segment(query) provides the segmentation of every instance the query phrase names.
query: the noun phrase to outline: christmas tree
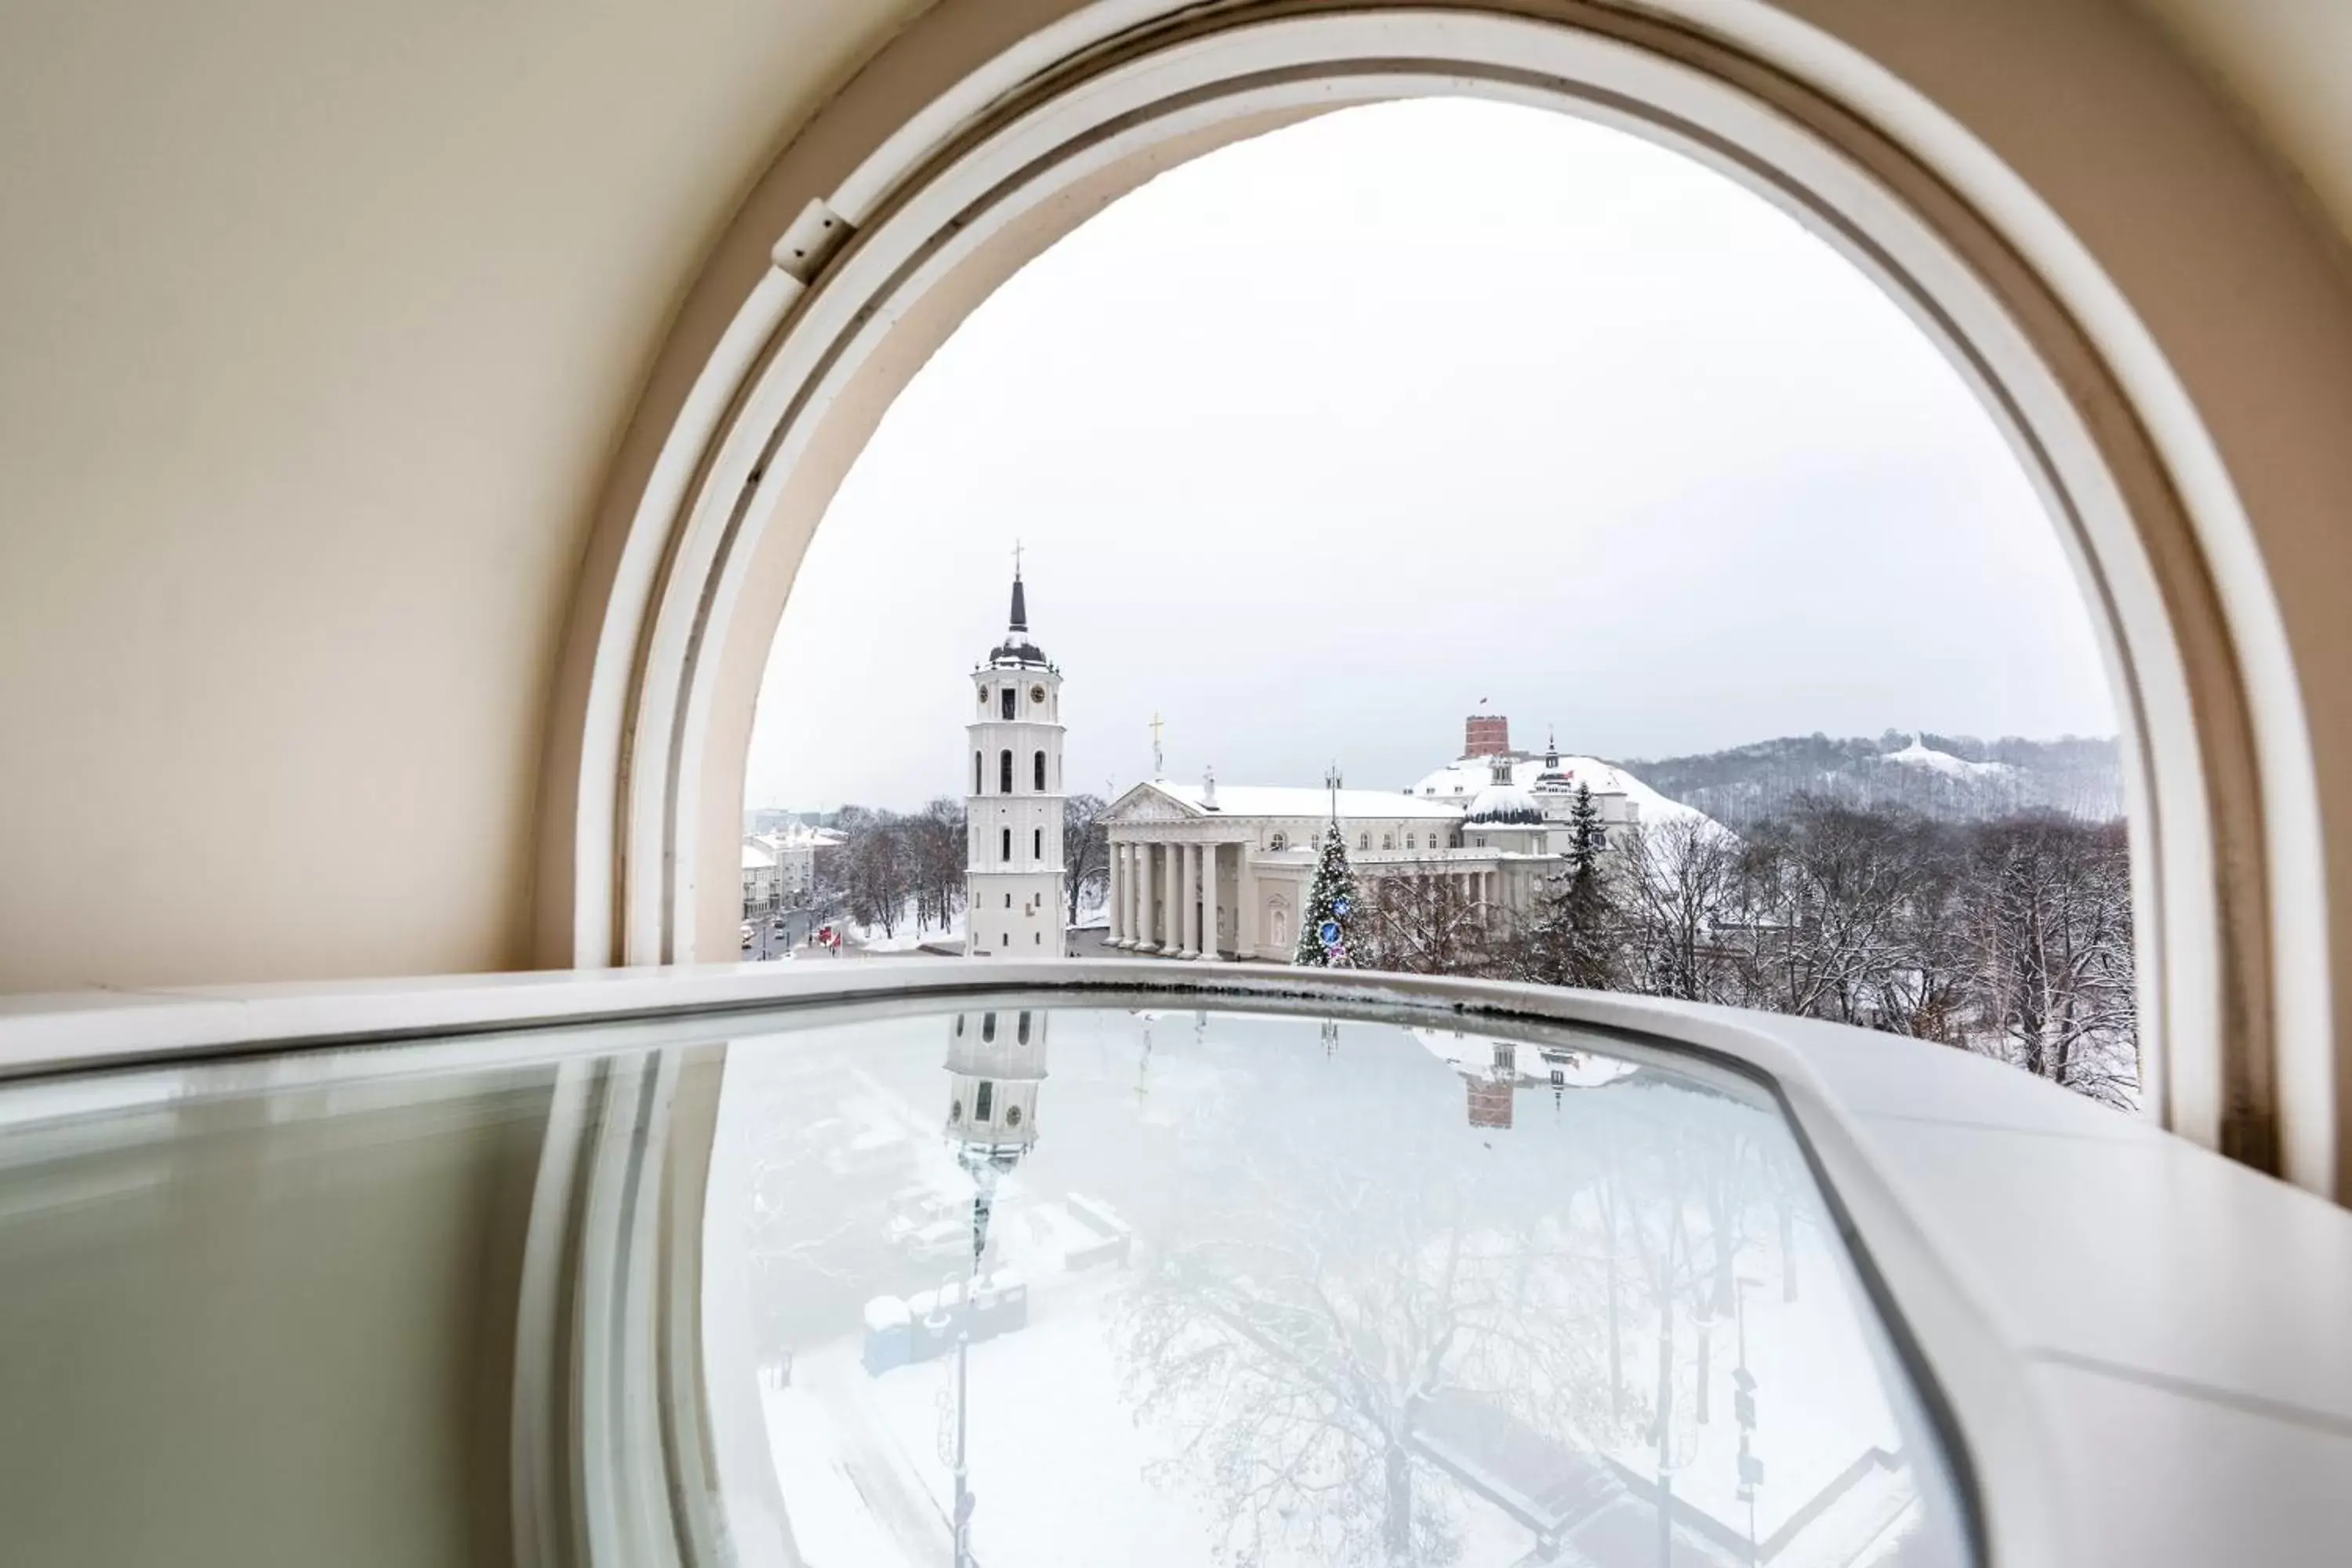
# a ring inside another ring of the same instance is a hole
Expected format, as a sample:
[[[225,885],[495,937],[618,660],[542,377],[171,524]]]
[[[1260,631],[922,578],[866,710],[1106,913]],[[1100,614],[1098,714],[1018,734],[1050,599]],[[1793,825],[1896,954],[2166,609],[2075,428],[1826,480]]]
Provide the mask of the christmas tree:
[[[1302,916],[1298,943],[1293,959],[1294,964],[1335,967],[1350,966],[1349,949],[1360,917],[1357,891],[1343,837],[1334,819],[1325,836],[1316,873]]]

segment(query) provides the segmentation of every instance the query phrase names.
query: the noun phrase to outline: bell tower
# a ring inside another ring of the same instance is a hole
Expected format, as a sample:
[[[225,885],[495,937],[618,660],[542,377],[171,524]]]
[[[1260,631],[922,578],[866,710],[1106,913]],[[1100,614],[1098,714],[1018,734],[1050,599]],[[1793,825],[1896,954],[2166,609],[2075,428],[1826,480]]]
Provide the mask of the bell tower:
[[[1007,636],[971,673],[975,700],[967,742],[971,790],[968,799],[967,955],[1060,959],[1065,955],[1063,727],[1057,711],[1061,674],[1032,639],[1016,550]]]

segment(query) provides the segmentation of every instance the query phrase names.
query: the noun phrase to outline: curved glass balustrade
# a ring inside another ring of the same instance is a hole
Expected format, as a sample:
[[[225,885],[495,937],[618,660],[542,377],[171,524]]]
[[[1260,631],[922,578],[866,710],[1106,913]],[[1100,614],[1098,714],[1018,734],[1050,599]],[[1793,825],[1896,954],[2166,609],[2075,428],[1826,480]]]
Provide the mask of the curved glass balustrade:
[[[1038,996],[817,1008],[690,1022],[532,1031],[70,1078],[0,1088],[0,1508],[19,1562],[286,1560],[286,1542],[351,1542],[350,1561],[502,1555],[530,1502],[508,1499],[534,1319],[594,1323],[593,1274],[534,1309],[529,1252],[598,1223],[595,1160],[550,1163],[569,1081],[630,1085],[711,1112],[674,1138],[703,1155],[700,1230],[704,1373],[719,1416],[703,1534],[750,1561],[835,1565],[1277,1564],[1947,1564],[1973,1560],[1960,1489],[1797,1138],[1764,1086],[1644,1041],[1570,1030],[1456,1031],[1440,1016],[1046,1007]],[[540,1555],[580,1557],[599,1529],[593,1502]],[[572,1104],[593,1130],[639,1091],[610,1088]],[[475,1501],[435,1538],[416,1533],[451,1486]],[[629,1279],[660,1274],[668,1242],[616,1261]],[[103,1472],[116,1508],[67,1507]],[[286,1498],[283,1518],[239,1500]],[[624,1210],[655,1187],[615,1186]]]

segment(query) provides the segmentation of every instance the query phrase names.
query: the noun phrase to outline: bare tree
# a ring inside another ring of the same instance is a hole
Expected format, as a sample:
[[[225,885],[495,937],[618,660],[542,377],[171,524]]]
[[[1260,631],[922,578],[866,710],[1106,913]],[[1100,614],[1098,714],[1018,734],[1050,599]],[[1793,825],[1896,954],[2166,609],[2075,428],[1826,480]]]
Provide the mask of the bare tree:
[[[959,800],[942,796],[930,802],[922,812],[905,820],[908,879],[913,887],[919,929],[948,926],[963,907],[969,855],[965,805]]]
[[[1976,856],[1979,898],[1973,925],[1977,987],[1990,1037],[1983,1047],[2028,1070],[2111,1103],[2130,1104],[2138,1079],[2127,847],[2119,826],[2095,827],[2053,816],[2015,820],[1985,836]]]
[[[1073,928],[1078,923],[1082,897],[1087,890],[1107,889],[1108,879],[1108,805],[1102,797],[1087,793],[1065,796],[1063,841],[1068,922]]]
[[[1732,918],[1739,906],[1740,845],[1728,833],[1706,818],[1693,816],[1639,826],[1617,834],[1619,900],[1629,938],[1626,969],[1638,978],[1636,988],[1653,994],[1698,1001],[1730,1000],[1715,942],[1717,925]]]
[[[1477,975],[1496,973],[1498,963],[1490,910],[1466,893],[1458,876],[1396,870],[1366,879],[1363,892],[1370,908],[1360,940],[1366,949],[1361,966],[1405,973]]]
[[[862,813],[852,826],[852,836],[844,847],[845,882],[851,918],[860,923],[881,928],[886,937],[895,934],[897,925],[905,920],[912,885],[903,818],[886,813]]]

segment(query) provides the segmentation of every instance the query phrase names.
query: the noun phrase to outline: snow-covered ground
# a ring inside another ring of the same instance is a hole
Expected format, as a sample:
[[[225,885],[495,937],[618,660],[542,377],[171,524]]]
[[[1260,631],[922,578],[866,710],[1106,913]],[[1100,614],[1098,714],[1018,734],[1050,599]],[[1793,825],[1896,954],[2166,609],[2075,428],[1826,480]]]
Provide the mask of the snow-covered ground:
[[[966,932],[966,913],[959,909],[944,927],[940,925],[920,926],[917,921],[914,900],[909,900],[887,935],[880,924],[850,923],[849,935],[854,944],[876,953],[910,952],[924,945],[943,943],[962,944]]]

